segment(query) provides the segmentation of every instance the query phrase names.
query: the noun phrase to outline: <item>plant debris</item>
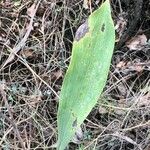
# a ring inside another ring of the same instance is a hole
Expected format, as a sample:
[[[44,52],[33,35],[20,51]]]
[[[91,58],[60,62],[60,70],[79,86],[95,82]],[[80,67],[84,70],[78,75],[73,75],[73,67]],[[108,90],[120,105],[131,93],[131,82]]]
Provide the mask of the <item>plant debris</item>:
[[[36,1],[18,0],[14,1],[10,0],[1,0],[0,3],[0,92],[0,149],[51,149],[56,146],[57,136],[57,118],[56,118],[59,94],[61,89],[62,82],[70,60],[72,45],[77,28],[85,22],[90,13],[98,8],[102,2],[101,0],[92,1],[88,0],[50,0]],[[130,149],[135,150],[139,149],[146,150],[150,150],[150,69],[150,46],[149,42],[150,36],[150,5],[149,0],[111,0],[112,14],[115,23],[117,36],[116,39],[116,45],[108,80],[103,94],[100,98],[103,102],[97,104],[82,126],[82,133],[79,128],[79,132],[73,141],[75,144],[71,143],[67,149],[72,150],[81,148],[85,149],[128,150]]]

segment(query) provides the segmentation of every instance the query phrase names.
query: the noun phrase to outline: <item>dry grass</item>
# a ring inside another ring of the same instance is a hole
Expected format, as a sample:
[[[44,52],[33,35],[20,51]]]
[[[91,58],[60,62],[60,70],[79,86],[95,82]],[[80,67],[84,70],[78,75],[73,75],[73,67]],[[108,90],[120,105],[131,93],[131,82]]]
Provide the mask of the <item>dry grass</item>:
[[[72,43],[76,29],[83,22],[91,11],[83,9],[83,1],[78,0],[74,1],[46,0],[40,2],[37,10],[33,9],[33,1],[27,1],[23,0],[12,2],[8,0],[7,3],[0,0],[0,10],[2,15],[0,17],[0,63],[1,67],[0,74],[0,149],[53,149],[52,145],[56,143],[57,135],[56,119],[59,94],[63,78],[70,59]],[[83,141],[77,145],[71,143],[69,149],[73,149],[80,148],[84,149],[117,150],[127,150],[131,149],[138,150],[150,150],[150,90],[150,78],[148,62],[149,60],[149,46],[140,51],[127,51],[125,47],[119,51],[115,51],[109,78],[103,96],[100,101],[82,125],[83,133]],[[113,4],[115,15],[121,8],[120,4],[118,8],[114,5],[118,2],[116,0]],[[29,35],[22,43],[22,40],[28,31],[30,21],[31,23]],[[6,64],[5,63],[11,53],[15,56]],[[116,66],[122,61],[126,64],[120,68]],[[136,68],[137,64],[142,67],[141,72]],[[16,54],[16,46],[22,44]],[[98,5],[94,3],[95,10]],[[32,16],[34,11],[36,11],[36,15]],[[35,0],[35,5],[38,6]]]

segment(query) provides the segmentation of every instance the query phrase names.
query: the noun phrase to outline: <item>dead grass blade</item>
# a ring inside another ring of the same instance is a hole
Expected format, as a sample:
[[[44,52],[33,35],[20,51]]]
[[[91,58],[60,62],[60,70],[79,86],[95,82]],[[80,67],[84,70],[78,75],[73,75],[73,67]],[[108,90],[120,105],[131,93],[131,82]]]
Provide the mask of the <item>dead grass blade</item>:
[[[0,84],[0,92],[2,96],[2,98],[8,111],[10,118],[5,115],[0,111],[0,116],[2,116],[4,118],[12,125],[13,129],[17,136],[19,140],[23,150],[25,150],[26,149],[23,143],[23,141],[18,130],[16,123],[14,121],[13,114],[12,116],[11,110],[8,103],[6,96],[6,92],[3,90],[3,86],[2,88]]]

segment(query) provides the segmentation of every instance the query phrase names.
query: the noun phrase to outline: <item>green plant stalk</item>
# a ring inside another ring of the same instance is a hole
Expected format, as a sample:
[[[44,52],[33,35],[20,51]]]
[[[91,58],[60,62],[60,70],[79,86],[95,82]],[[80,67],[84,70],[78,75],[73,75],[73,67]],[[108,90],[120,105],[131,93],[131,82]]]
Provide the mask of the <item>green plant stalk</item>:
[[[101,94],[106,83],[109,70],[114,47],[115,39],[115,31],[113,22],[111,17],[111,13],[109,0],[106,0],[99,9],[93,12],[89,17],[87,21],[77,32],[76,37],[73,44],[72,54],[70,64],[66,73],[63,83],[60,95],[59,105],[58,112],[58,141],[57,150],[64,150],[73,137],[76,131],[80,126],[86,118],[90,112],[97,102],[100,95]]]

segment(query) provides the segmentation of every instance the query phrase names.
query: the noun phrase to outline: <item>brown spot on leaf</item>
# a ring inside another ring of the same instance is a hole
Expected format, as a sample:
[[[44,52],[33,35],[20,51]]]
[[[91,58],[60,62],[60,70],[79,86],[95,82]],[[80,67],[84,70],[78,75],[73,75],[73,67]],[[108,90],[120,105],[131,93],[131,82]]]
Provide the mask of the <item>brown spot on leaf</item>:
[[[101,30],[103,33],[105,29],[105,25],[104,22],[101,28]]]
[[[75,40],[78,41],[85,36],[85,34],[89,31],[88,22],[86,19],[85,23],[84,23],[77,29],[75,37]]]
[[[73,122],[72,126],[73,128],[77,127],[77,117]]]

